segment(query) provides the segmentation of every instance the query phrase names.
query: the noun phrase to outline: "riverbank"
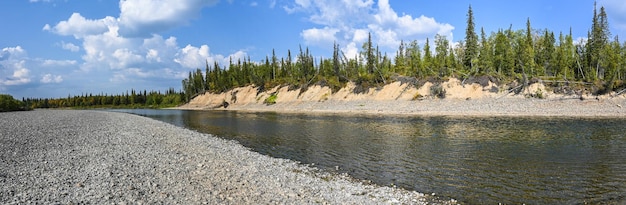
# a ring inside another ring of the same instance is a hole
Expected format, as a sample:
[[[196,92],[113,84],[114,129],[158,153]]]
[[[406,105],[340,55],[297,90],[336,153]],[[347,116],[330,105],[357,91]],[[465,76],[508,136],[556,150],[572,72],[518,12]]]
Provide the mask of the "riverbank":
[[[272,105],[256,104],[236,105],[225,108],[219,108],[215,110],[227,110],[253,112],[307,113],[318,114],[355,114],[378,115],[413,116],[450,116],[454,117],[471,116],[498,116],[533,117],[537,116],[548,117],[600,117],[621,118],[626,117],[626,99],[604,99],[600,100],[592,99],[582,101],[575,98],[551,99],[531,99],[513,97],[500,99],[490,98],[463,100],[465,99],[434,99],[419,101],[368,101],[364,100],[354,101],[312,102],[284,103]],[[208,109],[203,107],[192,107],[184,106],[175,109],[203,110]]]
[[[372,88],[361,93],[355,93],[355,85],[351,84],[334,93],[328,87],[314,86],[304,90],[299,89],[291,90],[287,87],[277,87],[260,93],[256,87],[250,86],[235,89],[228,92],[216,94],[207,93],[192,99],[190,103],[173,109],[208,110],[227,110],[257,112],[310,113],[347,114],[399,115],[408,116],[536,116],[559,117],[626,117],[626,95],[619,95],[615,93],[599,96],[584,94],[558,94],[551,92],[543,85],[539,83],[532,84],[518,94],[508,93],[509,87],[498,87],[490,82],[480,84],[476,83],[464,84],[455,78],[437,85],[428,82],[418,88],[405,83],[396,82],[377,89]],[[432,86],[440,86],[444,92],[445,98],[438,98]],[[275,95],[275,104],[267,105],[264,100]]]
[[[428,195],[394,188],[363,184],[347,176],[339,176],[325,173],[290,160],[273,158],[253,152],[237,143],[154,120],[129,114],[94,111],[60,110],[34,110],[36,111],[0,113],[0,200],[2,204],[49,203],[72,204],[86,203],[103,204],[137,203],[192,204],[406,204],[421,204],[432,203],[451,204],[455,201],[439,201]]]

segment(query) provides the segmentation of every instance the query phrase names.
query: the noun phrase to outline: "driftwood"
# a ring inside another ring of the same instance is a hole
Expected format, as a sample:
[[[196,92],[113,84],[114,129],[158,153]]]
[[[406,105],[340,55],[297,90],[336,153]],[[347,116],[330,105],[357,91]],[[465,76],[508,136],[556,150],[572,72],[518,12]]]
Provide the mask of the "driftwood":
[[[503,95],[497,98],[498,99],[502,98],[502,97],[506,96],[511,93],[519,89],[525,85],[523,84],[522,84],[518,86],[509,90]]]
[[[624,89],[620,91],[613,96],[614,97],[618,96],[625,92],[626,92],[626,89]]]
[[[542,82],[555,83],[562,83],[577,84],[592,85],[593,83],[586,82],[564,81],[560,81],[546,80],[542,80]]]

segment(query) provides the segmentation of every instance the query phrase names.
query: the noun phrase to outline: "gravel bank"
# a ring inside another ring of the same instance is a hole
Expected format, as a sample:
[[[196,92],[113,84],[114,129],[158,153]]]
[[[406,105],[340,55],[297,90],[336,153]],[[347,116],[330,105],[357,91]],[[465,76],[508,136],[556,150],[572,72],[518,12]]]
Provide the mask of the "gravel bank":
[[[54,110],[38,110],[26,112],[0,113],[0,204],[72,204],[83,203],[106,204],[137,204],[141,203],[158,204],[420,204],[433,203],[450,204],[455,201],[438,201],[431,196],[409,191],[360,183],[348,177],[327,174],[289,160],[273,158],[250,151],[236,142],[225,140],[143,117],[128,114],[91,111]]]
[[[626,117],[626,98],[620,97],[612,98],[606,97],[581,100],[574,97],[569,97],[542,99],[520,97],[491,98],[469,99],[430,99],[413,101],[395,100],[380,101],[370,100],[337,101],[311,102],[278,103],[274,105],[253,104],[229,106],[226,110],[262,112],[309,113],[354,114],[365,114],[407,116],[525,116],[564,117],[600,117],[621,118]],[[176,109],[211,109],[209,108],[183,106]]]

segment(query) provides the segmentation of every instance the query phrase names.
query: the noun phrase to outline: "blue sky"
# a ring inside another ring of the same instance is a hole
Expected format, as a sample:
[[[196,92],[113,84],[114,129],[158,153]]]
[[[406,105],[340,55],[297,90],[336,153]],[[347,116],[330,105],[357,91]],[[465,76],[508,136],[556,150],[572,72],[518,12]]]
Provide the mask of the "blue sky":
[[[590,27],[594,0],[555,0],[501,1],[479,0],[439,1],[412,0],[408,1],[368,0],[128,0],[4,0],[0,2],[0,50],[0,93],[7,93],[16,97],[53,98],[86,93],[119,94],[131,89],[142,90],[165,90],[170,87],[180,88],[181,81],[189,71],[204,67],[205,61],[226,65],[229,58],[238,59],[249,55],[253,61],[261,61],[275,49],[278,57],[286,57],[288,48],[296,55],[299,45],[310,48],[315,57],[330,57],[333,42],[337,42],[342,50],[350,57],[355,55],[369,33],[382,50],[393,56],[401,40],[422,42],[440,33],[455,42],[463,40],[465,33],[466,16],[468,5],[473,5],[477,30],[483,27],[488,34],[501,28],[525,29],[526,18],[530,18],[533,28],[568,33],[571,26],[575,38],[584,38]],[[597,5],[606,7],[612,34],[626,37],[626,3],[622,0],[599,0]]]

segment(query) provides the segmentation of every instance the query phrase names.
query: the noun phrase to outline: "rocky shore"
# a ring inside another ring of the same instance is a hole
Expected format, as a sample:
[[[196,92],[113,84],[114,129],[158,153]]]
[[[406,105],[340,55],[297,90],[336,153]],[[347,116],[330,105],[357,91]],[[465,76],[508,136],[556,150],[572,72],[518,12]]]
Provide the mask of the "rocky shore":
[[[430,99],[414,101],[391,100],[387,101],[367,100],[339,101],[311,102],[288,102],[269,105],[252,103],[243,105],[233,105],[226,108],[216,108],[220,110],[232,110],[237,111],[260,112],[302,113],[315,114],[354,114],[377,115],[410,116],[450,116],[454,117],[473,116],[487,117],[492,116],[531,117],[581,117],[622,118],[626,117],[626,99],[621,97],[611,98],[606,96],[581,100],[575,97],[569,97],[541,99],[518,97],[463,99]],[[187,109],[196,110],[213,109],[205,107],[197,107],[183,106],[174,109]]]
[[[393,188],[366,184],[345,176],[326,173],[290,160],[273,158],[253,152],[237,143],[146,118],[128,114],[97,111],[51,110],[38,110],[34,111],[0,113],[0,204],[11,204],[161,204],[433,204],[452,204],[456,201],[441,201],[429,195]]]

